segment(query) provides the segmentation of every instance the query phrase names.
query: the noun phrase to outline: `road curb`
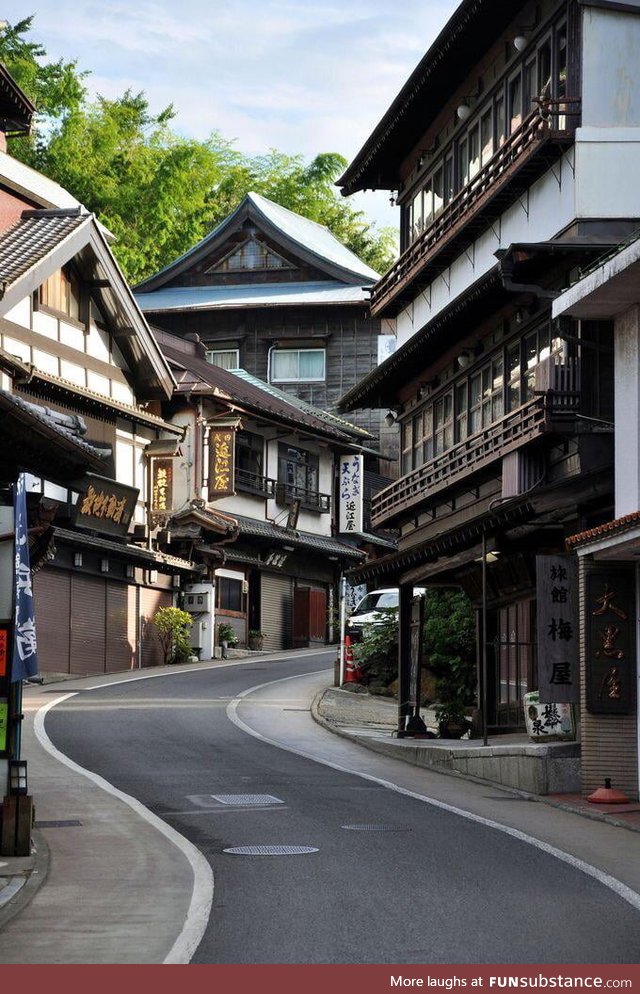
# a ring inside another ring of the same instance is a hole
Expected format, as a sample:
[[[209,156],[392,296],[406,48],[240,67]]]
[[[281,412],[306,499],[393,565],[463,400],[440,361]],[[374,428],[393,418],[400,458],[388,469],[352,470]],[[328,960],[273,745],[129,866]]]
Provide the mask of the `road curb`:
[[[27,873],[9,878],[10,882],[3,891],[11,890],[10,894],[3,899],[3,892],[0,892],[0,930],[14,917],[23,912],[48,877],[50,862],[50,849],[43,836],[38,830],[34,828],[32,835],[34,850],[34,867]]]

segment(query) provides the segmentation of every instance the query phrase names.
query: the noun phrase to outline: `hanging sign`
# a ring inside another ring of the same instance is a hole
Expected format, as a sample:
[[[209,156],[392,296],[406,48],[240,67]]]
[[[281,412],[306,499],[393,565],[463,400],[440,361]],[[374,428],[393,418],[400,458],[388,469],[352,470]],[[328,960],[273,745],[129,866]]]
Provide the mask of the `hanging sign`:
[[[635,648],[634,632],[635,624],[633,572],[612,568],[587,573],[585,586],[586,646],[586,696],[587,710],[592,713],[609,714],[628,714],[634,712]]]
[[[8,711],[8,699],[0,699],[0,753],[8,751],[7,750]]]
[[[86,487],[80,494],[77,501],[75,523],[78,527],[94,530],[100,533],[115,535],[126,535],[134,513],[140,490],[119,483],[110,479],[88,474]]]
[[[208,495],[209,500],[235,494],[234,480],[235,470],[235,430],[230,427],[215,428],[211,427],[209,433],[209,462]]]
[[[14,683],[37,675],[38,667],[37,642],[31,569],[30,564],[25,479],[24,474],[20,474],[14,488],[15,541],[14,596],[15,611],[14,616],[13,648],[10,680]]]
[[[152,458],[151,465],[152,484],[151,489],[151,512],[170,512],[173,508],[173,474],[174,460],[170,458]]]
[[[8,629],[5,627],[0,628],[0,679],[6,677],[8,669]]]
[[[579,699],[578,579],[577,558],[569,555],[542,555],[536,557],[537,599],[537,634],[539,699],[543,704],[564,703],[577,703]]]
[[[364,457],[360,454],[341,456],[339,460],[339,531],[343,533],[363,533],[363,507],[364,503],[363,482],[363,469]]]

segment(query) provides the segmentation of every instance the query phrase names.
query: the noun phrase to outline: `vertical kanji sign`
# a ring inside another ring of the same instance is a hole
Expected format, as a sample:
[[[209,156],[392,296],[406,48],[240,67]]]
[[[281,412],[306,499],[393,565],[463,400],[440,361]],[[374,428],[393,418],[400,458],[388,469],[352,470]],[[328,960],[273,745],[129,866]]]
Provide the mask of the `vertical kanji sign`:
[[[11,671],[11,682],[14,683],[35,676],[38,671],[37,645],[34,604],[30,563],[28,533],[25,479],[24,474],[20,474],[14,488],[15,542],[15,552],[14,589],[15,593],[14,640]]]
[[[173,508],[173,470],[174,462],[173,458],[153,458],[151,464],[152,483],[151,490],[151,512],[170,512]]]
[[[209,434],[209,462],[208,495],[210,501],[225,496],[233,495],[235,491],[235,430],[229,426],[222,428],[211,428]]]
[[[542,555],[536,557],[537,595],[537,643],[539,699],[542,704],[567,703],[577,703],[579,699],[579,651],[577,558],[567,555]]]
[[[635,589],[633,572],[618,568],[587,572],[585,584],[586,649],[586,700],[588,712],[604,714],[631,714],[635,707],[635,611],[634,607]]]
[[[360,454],[340,456],[339,465],[339,531],[343,533],[363,533],[363,468],[364,457]]]

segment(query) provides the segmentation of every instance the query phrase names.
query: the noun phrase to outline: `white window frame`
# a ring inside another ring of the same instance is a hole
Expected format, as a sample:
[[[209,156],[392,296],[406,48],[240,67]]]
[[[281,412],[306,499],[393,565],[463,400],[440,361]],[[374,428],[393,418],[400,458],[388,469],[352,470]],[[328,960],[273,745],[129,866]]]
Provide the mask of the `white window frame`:
[[[320,348],[275,349],[272,355],[270,374],[270,383],[277,383],[319,382],[326,382],[326,348]],[[299,372],[299,358],[301,354],[308,354],[311,353],[318,353],[322,355],[323,359],[323,366],[322,375],[314,377],[305,376],[301,376]],[[298,375],[294,377],[277,377],[275,374],[275,356],[280,355],[293,355],[298,354]]]
[[[235,366],[231,367],[221,366],[218,368],[229,369],[235,368],[236,369],[240,368],[240,356],[238,348],[226,348],[224,349],[210,349],[206,350],[206,359],[210,364],[218,366],[219,364],[215,363],[210,357],[216,355],[227,355],[231,353],[235,353]]]

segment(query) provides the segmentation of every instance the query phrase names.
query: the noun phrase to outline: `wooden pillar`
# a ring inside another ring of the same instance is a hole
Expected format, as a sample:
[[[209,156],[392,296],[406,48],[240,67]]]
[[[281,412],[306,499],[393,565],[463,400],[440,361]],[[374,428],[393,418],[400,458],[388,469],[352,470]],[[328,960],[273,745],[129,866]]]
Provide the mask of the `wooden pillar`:
[[[404,737],[407,720],[412,715],[411,658],[411,620],[413,589],[413,583],[409,584],[400,584],[399,589],[398,659],[398,722],[397,731],[398,737]]]

